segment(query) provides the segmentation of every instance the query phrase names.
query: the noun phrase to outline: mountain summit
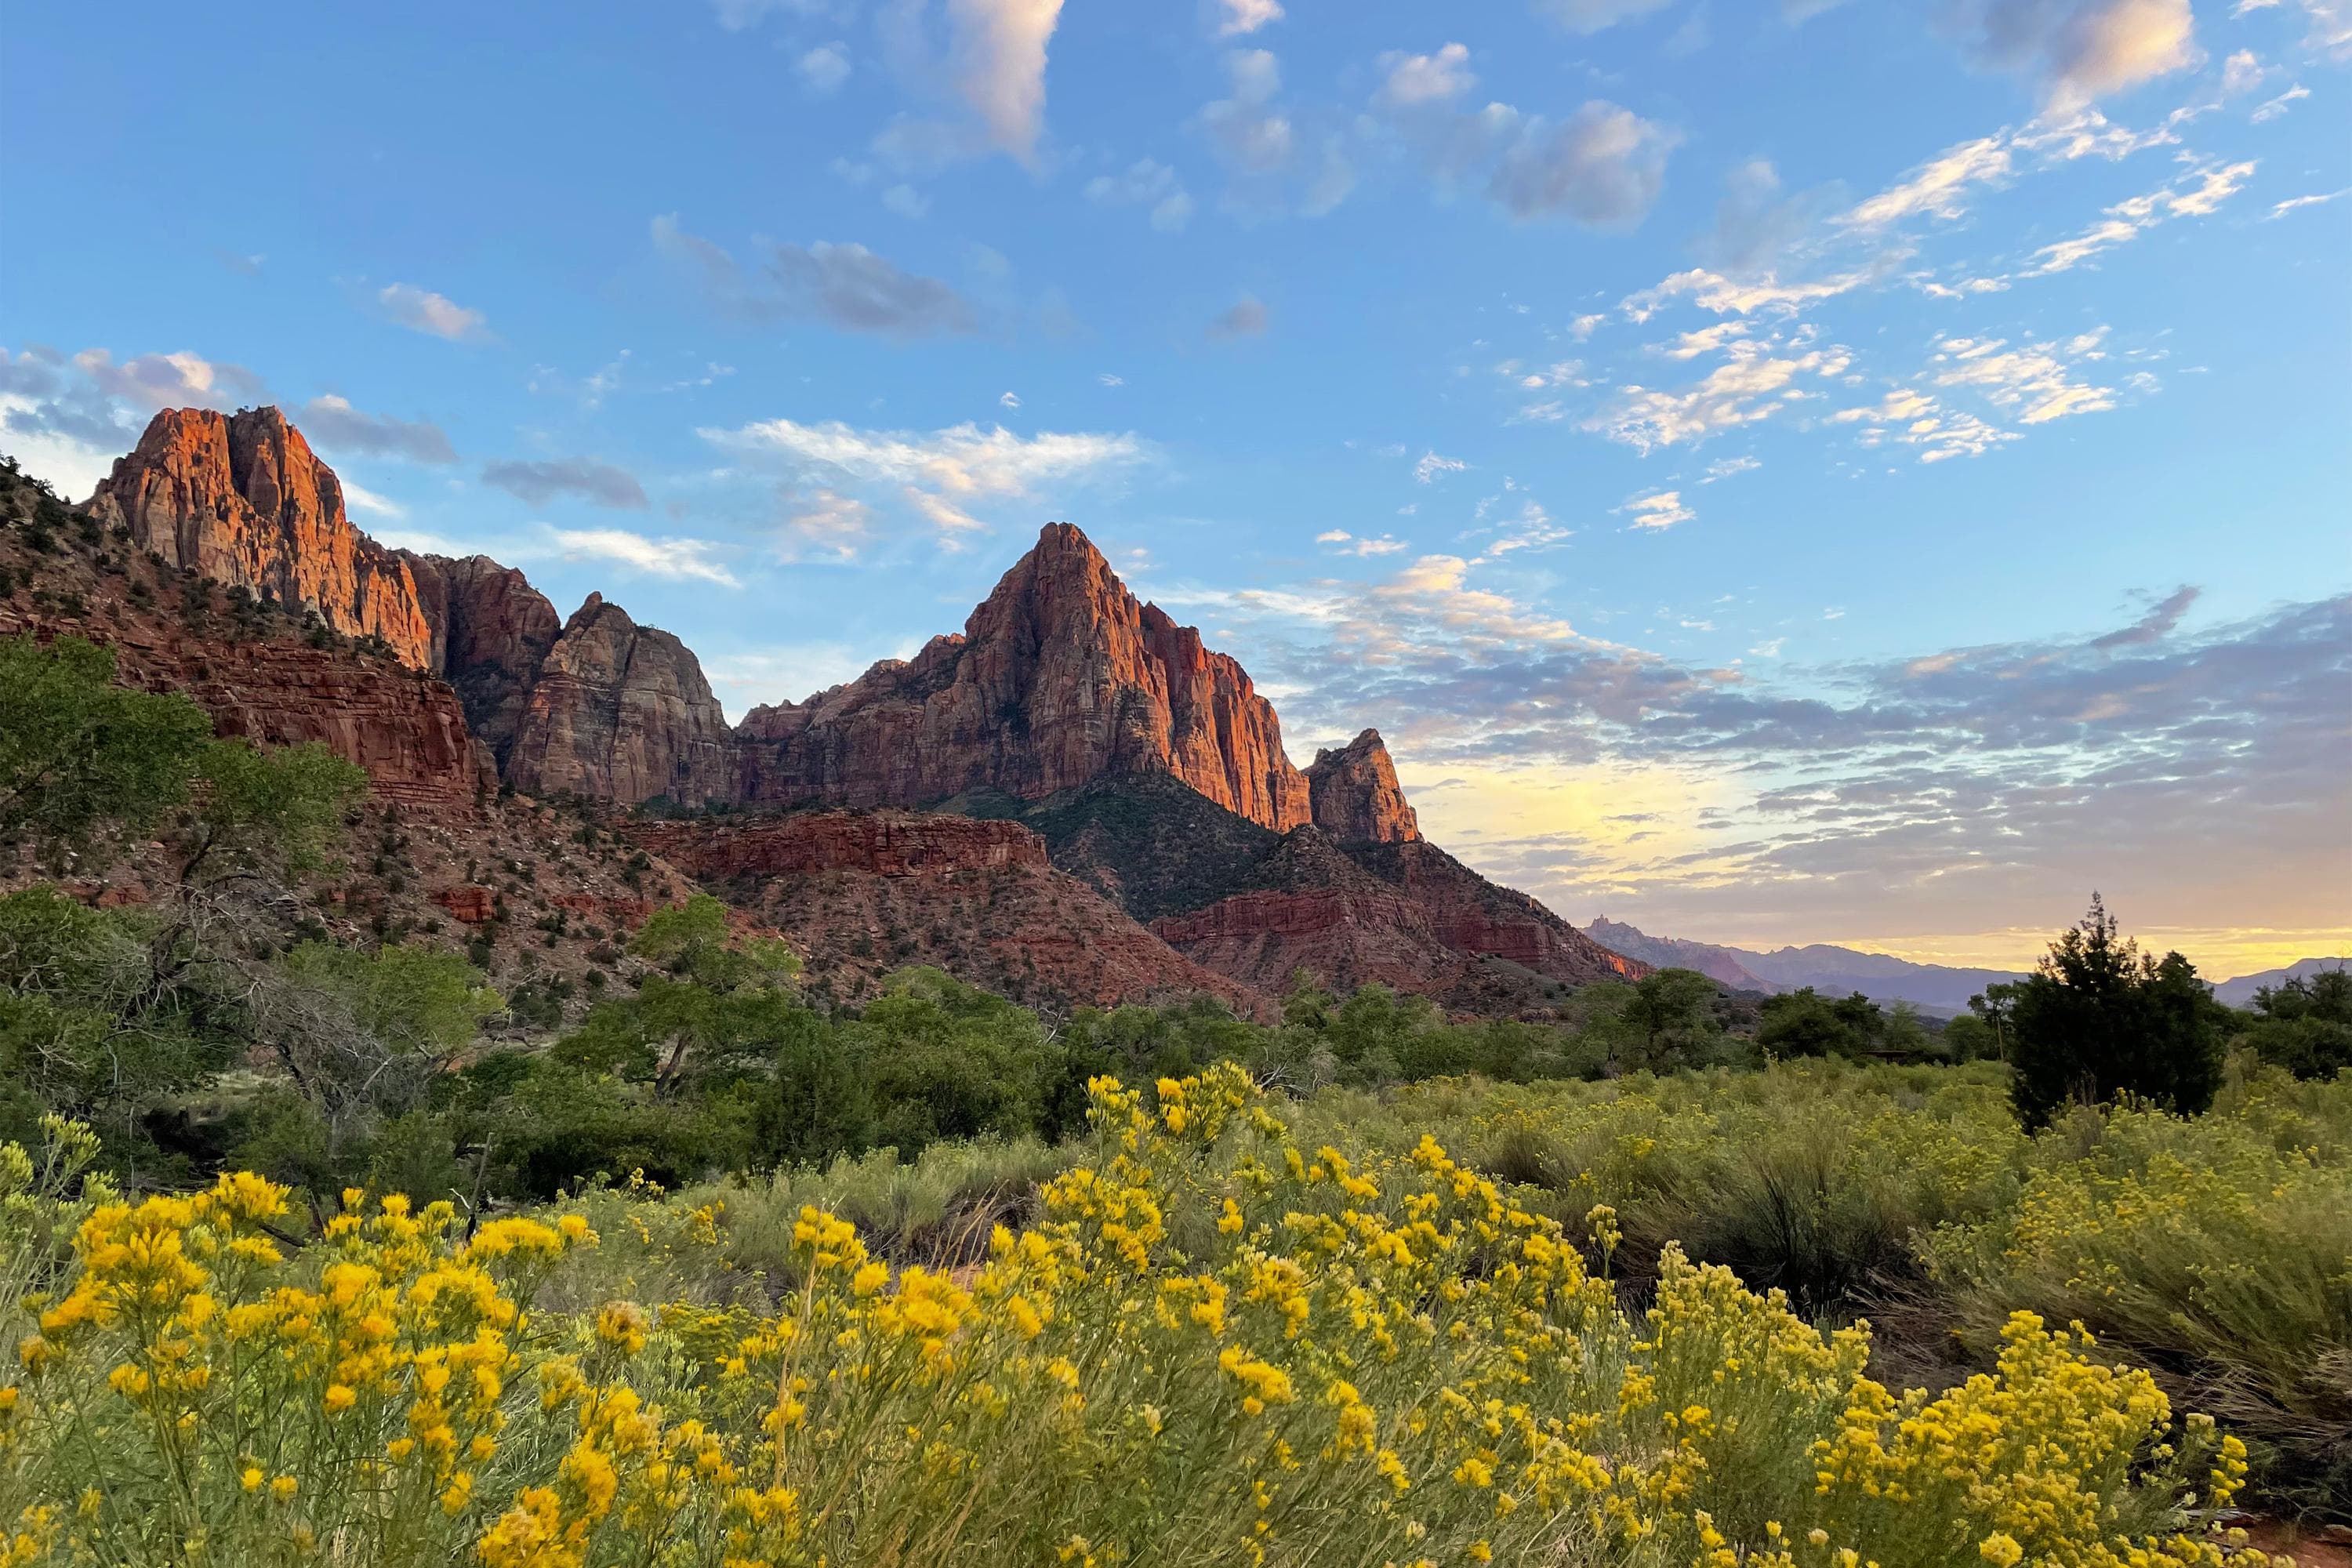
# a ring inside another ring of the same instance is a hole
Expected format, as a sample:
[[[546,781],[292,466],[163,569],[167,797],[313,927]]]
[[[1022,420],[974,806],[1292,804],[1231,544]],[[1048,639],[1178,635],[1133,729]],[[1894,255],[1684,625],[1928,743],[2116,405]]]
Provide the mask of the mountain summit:
[[[270,405],[226,416],[204,408],[167,409],[155,415],[133,451],[117,461],[89,503],[93,517],[128,527],[134,546],[216,582],[315,612],[330,628],[353,637],[380,637],[406,665],[431,668],[433,637],[406,563],[349,522],[340,480],[278,408]]]
[[[1205,648],[1199,633],[1133,596],[1101,553],[1077,527],[1052,522],[971,616],[961,634],[937,637],[911,660],[880,662],[857,679],[798,702],[753,709],[739,730],[745,745],[742,799],[780,805],[825,799],[857,805],[922,805],[982,788],[1032,801],[1110,776],[1166,773],[1228,811],[1280,832],[1307,823],[1313,815],[1308,780],[1283,752],[1278,718],[1234,658]]]

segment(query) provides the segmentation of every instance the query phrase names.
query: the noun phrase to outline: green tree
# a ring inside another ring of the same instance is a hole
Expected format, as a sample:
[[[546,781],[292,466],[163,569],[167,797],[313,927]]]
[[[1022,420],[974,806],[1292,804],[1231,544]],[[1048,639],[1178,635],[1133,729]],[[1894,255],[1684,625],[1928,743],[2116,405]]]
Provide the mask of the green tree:
[[[1631,1069],[1662,1070],[1696,1063],[1706,1056],[1721,1034],[1714,1012],[1719,989],[1716,983],[1699,972],[1680,967],[1656,970],[1637,983],[1621,1015],[1627,1035],[1621,1067]]]
[[[1811,986],[1768,997],[1760,1004],[1757,1047],[1775,1058],[1827,1057],[1860,1057],[1871,1047],[1871,1037],[1858,1026],[1854,1009],[1820,995]]]
[[[2014,1037],[2013,1100],[2028,1128],[2039,1127],[2069,1102],[2096,1103],[2128,1094],[2180,1113],[2196,1114],[2209,1107],[2221,1082],[2223,1016],[2188,960],[2174,952],[2157,961],[2121,935],[2118,923],[2095,893],[2084,920],[2055,940],[2033,973],[2019,984],[2011,1010]]]
[[[79,637],[61,637],[47,647],[26,637],[0,637],[0,845],[31,840],[47,850],[90,850],[109,826],[143,832],[185,801],[203,758],[212,745],[212,720],[185,697],[132,691],[115,686],[116,655]]]
[[[237,739],[213,743],[203,754],[198,771],[205,788],[184,840],[180,868],[183,883],[257,874],[278,875],[312,869],[321,862],[345,810],[365,791],[365,771],[316,742],[268,749]]]
[[[2302,1079],[2326,1079],[2352,1066],[2352,973],[2342,968],[2285,979],[2280,985],[2258,989],[2252,1005],[2253,1019],[2245,1028],[2246,1040],[2263,1059],[2283,1067]]]

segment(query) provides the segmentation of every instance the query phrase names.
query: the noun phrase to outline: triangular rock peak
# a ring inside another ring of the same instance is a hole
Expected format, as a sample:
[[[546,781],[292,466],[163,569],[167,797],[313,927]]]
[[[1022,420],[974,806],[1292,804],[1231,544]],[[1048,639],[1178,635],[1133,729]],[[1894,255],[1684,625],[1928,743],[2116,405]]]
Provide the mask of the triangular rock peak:
[[[1367,728],[1344,748],[1320,750],[1307,773],[1311,791],[1314,823],[1320,830],[1343,842],[1405,842],[1421,837],[1415,813],[1408,804],[1380,731]]]
[[[1205,648],[1197,631],[1138,601],[1081,530],[1054,522],[969,617],[962,636],[936,638],[911,661],[884,661],[858,679],[797,703],[755,709],[745,720],[747,799],[779,804],[821,799],[856,805],[917,805],[986,788],[1028,801],[1108,776],[1168,773],[1229,811],[1280,831],[1311,820],[1308,783],[1282,752],[1278,718],[1235,660]]]

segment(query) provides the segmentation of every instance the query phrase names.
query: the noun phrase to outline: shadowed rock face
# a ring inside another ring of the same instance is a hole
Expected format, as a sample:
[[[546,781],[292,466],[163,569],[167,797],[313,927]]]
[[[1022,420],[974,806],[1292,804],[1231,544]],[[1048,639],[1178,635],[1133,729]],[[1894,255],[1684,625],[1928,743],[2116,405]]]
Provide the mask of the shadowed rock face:
[[[350,524],[340,482],[277,407],[264,407],[226,416],[210,409],[167,409],[155,415],[133,452],[118,460],[89,502],[94,517],[127,526],[136,547],[160,554],[167,563],[281,602],[312,608],[330,627],[350,636],[382,637],[405,664],[431,669],[433,636],[406,563]]]
[[[1305,773],[1310,784],[1314,826],[1340,842],[1402,842],[1420,839],[1416,816],[1406,800],[1379,731],[1367,728],[1344,748],[1321,750]]]
[[[1278,719],[1234,659],[1204,649],[1197,631],[1136,600],[1082,531],[1061,523],[1047,525],[1035,548],[1008,572],[960,635],[935,638],[911,661],[883,661],[858,679],[799,703],[755,709],[743,722],[742,798],[749,802],[919,805],[976,789],[993,789],[1024,800],[1037,800],[1108,776],[1165,772],[1237,816],[1282,831],[1309,820],[1307,780],[1282,753]]]
[[[604,801],[635,804],[660,797],[686,805],[731,798],[730,731],[695,658],[673,634],[636,625],[625,611],[592,593],[550,647],[531,686],[507,764],[505,776],[519,791],[538,795],[566,793]]]
[[[507,767],[541,668],[563,627],[552,605],[530,585],[523,574],[482,555],[456,559],[400,552],[410,569],[432,634],[432,665],[457,691],[473,731],[489,747],[500,769]]]

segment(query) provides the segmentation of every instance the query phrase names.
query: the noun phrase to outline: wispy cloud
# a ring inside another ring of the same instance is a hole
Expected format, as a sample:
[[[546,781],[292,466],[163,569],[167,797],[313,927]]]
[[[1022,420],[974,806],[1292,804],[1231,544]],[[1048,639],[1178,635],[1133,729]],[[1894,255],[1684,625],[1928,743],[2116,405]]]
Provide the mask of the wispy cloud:
[[[813,513],[825,522],[818,536],[863,539],[873,531],[877,508],[887,505],[919,517],[952,549],[958,535],[986,529],[971,509],[1011,501],[1055,501],[1070,489],[1104,479],[1152,457],[1153,447],[1135,434],[1039,432],[1032,437],[968,423],[931,432],[861,429],[838,421],[811,424],[776,418],[735,428],[705,428],[698,434],[734,459],[780,472],[794,488],[826,499]],[[857,497],[854,515],[844,497]]]
[[[705,582],[729,588],[740,588],[739,578],[716,558],[723,547],[709,541],[678,537],[653,537],[618,529],[582,530],[550,529],[547,536],[553,552],[567,559],[606,561],[649,575],[675,580]]]
[[[455,342],[476,340],[488,335],[484,312],[460,306],[446,296],[409,283],[396,282],[383,288],[375,297],[377,304],[388,319],[413,331]]]

